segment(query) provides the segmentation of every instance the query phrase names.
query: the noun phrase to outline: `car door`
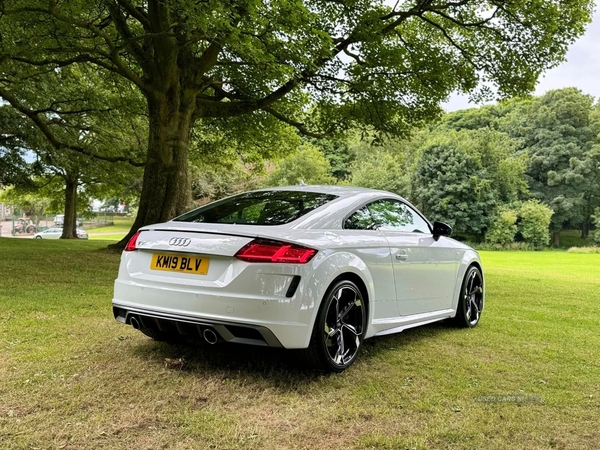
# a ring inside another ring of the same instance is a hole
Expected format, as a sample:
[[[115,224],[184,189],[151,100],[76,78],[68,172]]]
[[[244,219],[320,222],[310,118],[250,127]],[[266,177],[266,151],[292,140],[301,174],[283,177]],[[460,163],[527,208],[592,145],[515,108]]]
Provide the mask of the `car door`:
[[[399,316],[406,316],[450,309],[456,281],[457,261],[456,250],[448,239],[435,239],[431,232],[429,223],[411,206],[397,199],[381,199],[368,205],[369,210],[379,230],[387,240],[390,247]]]
[[[59,239],[62,234],[62,229],[60,228],[50,228],[44,232],[44,238],[51,239]]]
[[[348,251],[358,256],[366,264],[373,281],[374,298],[371,300],[372,320],[384,320],[398,317],[398,311],[395,286],[393,276],[393,270],[389,246],[382,234],[375,225],[367,207],[362,207],[349,216],[344,222],[343,229],[335,234],[341,239],[340,247],[344,247]]]

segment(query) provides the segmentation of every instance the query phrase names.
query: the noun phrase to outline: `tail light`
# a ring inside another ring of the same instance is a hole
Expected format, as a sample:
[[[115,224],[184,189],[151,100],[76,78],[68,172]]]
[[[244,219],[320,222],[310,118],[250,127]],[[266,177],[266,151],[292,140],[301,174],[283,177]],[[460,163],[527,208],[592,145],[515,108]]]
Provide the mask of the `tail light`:
[[[311,260],[317,252],[317,250],[299,245],[275,241],[256,239],[239,250],[235,256],[242,261],[250,262],[277,263],[305,264]]]
[[[140,234],[138,230],[131,238],[128,242],[124,250],[126,252],[133,251],[137,249],[136,244],[137,244],[137,240]]]

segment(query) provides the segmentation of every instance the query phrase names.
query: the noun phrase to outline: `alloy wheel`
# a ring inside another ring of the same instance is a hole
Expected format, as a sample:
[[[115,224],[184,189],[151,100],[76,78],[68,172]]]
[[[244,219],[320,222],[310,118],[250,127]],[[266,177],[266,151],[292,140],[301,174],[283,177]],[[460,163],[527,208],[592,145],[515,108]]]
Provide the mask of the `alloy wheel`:
[[[362,341],[365,321],[365,310],[361,294],[354,284],[344,283],[339,285],[331,292],[324,323],[323,332],[324,347],[331,362],[336,366],[344,368],[350,365],[355,358]]]
[[[473,327],[478,323],[483,307],[483,282],[479,270],[473,268],[470,272],[466,281],[464,291],[465,318],[469,327]]]

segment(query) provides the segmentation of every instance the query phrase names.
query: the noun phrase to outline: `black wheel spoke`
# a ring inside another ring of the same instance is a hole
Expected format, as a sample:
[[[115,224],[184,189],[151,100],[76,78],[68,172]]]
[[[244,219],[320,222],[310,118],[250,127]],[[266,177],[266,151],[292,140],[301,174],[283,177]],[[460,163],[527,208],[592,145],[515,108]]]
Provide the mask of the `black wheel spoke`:
[[[465,314],[467,321],[469,321],[470,322],[472,310],[471,309],[471,301],[467,298],[466,300],[467,304],[467,308]]]
[[[474,282],[476,277],[476,273],[474,272],[469,278],[468,286],[466,290],[466,292],[469,293],[473,290]],[[468,295],[470,294],[466,294]]]
[[[342,289],[340,289],[337,294],[334,298],[335,302],[335,315],[336,319],[339,318],[339,305],[340,299],[342,295]]]
[[[359,302],[355,300],[349,303],[344,307],[339,316],[338,319],[341,322],[343,322],[345,318],[354,308],[359,307],[360,307],[360,302]]]
[[[479,306],[478,306],[476,301],[472,298],[470,302],[471,304],[470,308],[472,312],[476,313],[475,314],[474,321],[475,321],[479,320],[480,312]]]
[[[474,278],[470,288],[468,291],[468,295],[471,296],[482,292],[481,281],[475,277]],[[477,279],[477,282],[474,281]]]
[[[364,322],[364,307],[358,290],[353,285],[345,283],[332,292],[326,312],[322,338],[325,345],[326,352],[331,362],[339,367],[344,367],[352,363],[361,344]]]
[[[338,350],[336,354],[336,363],[341,364],[344,362],[343,359],[345,355],[346,351],[345,345],[344,336],[342,332],[339,332],[338,337]]]
[[[343,329],[347,330],[355,336],[359,336],[362,334],[358,332],[354,326],[347,324],[343,324]]]

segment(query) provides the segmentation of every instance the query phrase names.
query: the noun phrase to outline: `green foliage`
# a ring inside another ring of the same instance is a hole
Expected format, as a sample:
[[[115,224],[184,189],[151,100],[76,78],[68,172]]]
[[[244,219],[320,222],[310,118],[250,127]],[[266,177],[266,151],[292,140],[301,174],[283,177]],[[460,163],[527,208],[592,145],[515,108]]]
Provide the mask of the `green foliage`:
[[[507,207],[503,207],[498,209],[492,222],[485,235],[486,242],[503,246],[513,243],[517,231],[517,227],[516,223],[517,219],[517,212],[514,210]]]
[[[496,105],[488,105],[475,108],[466,109],[452,112],[445,115],[442,119],[440,126],[458,131],[466,129],[469,130],[476,130],[484,128],[494,128],[494,124],[498,117],[498,109]]]
[[[61,74],[73,67],[80,72],[94,68],[101,80],[121,79],[109,90],[126,98],[133,92],[147,103],[147,125],[139,128],[148,132],[146,162],[137,226],[170,218],[183,210],[189,197],[187,161],[191,131],[198,120],[207,125],[218,121],[223,129],[236,130],[228,118],[270,116],[307,135],[336,134],[356,127],[401,136],[441,115],[440,103],[457,89],[479,99],[492,97],[492,85],[503,98],[532,91],[540,73],[562,61],[570,43],[583,33],[594,5],[591,0],[492,2],[482,6],[481,1],[441,2],[399,2],[394,5],[379,1],[330,2],[293,0],[230,2],[181,0],[115,1],[111,0],[58,2],[43,0],[4,0],[0,20],[0,79],[0,96],[15,106],[15,99],[28,110],[28,116],[34,123],[49,106],[27,103],[33,97],[40,101],[48,91],[62,106],[72,101],[89,110],[88,90],[83,88],[81,97],[56,98],[53,93],[62,93]],[[71,140],[81,137],[82,123],[71,129],[65,117],[60,117],[65,124],[47,155],[65,147],[80,147]],[[131,156],[127,146],[107,146],[123,158]],[[335,164],[336,178],[345,178]]]
[[[421,151],[422,155],[412,180],[414,198],[424,213],[432,220],[439,220],[451,224],[458,234],[471,234],[481,237],[492,220],[496,206],[513,201],[527,188],[523,179],[525,160],[515,155],[514,144],[505,133],[487,129],[452,131],[441,129],[433,132]]]
[[[531,195],[547,204],[554,212],[551,223],[553,231],[558,231],[566,224],[577,225],[589,222],[592,204],[595,200],[598,183],[600,179],[600,166],[594,164],[591,152],[597,133],[591,116],[593,99],[573,87],[549,92],[543,96],[522,105],[507,116],[504,125],[511,135],[520,140],[524,153],[530,155],[526,173]]]
[[[147,135],[140,96],[110,77],[101,77],[97,71],[85,67],[71,66],[36,75],[36,90],[29,89],[31,82],[17,79],[10,81],[11,91],[3,95],[10,101],[0,107],[0,117],[11,120],[2,121],[2,132],[11,137],[7,143],[12,150],[13,159],[20,157],[21,165],[13,163],[14,170],[8,173],[15,191],[23,195],[32,195],[37,189],[39,198],[49,199],[48,211],[74,216],[78,212],[84,212],[89,208],[89,199],[116,196],[125,199],[124,191],[140,177],[141,170],[128,164],[127,160],[136,160],[141,163]],[[22,155],[29,153],[28,161],[34,156],[34,161],[26,162]],[[117,87],[123,88],[120,92],[113,91]],[[67,203],[66,198],[75,200]],[[17,178],[15,171],[22,175]]]
[[[369,153],[365,152],[352,164],[352,175],[350,183],[351,185],[375,189],[390,191],[406,197],[409,191],[408,177],[404,170],[402,162],[393,155],[385,151],[374,147]]]
[[[264,180],[264,169],[263,165],[257,166],[250,164],[246,165],[240,160],[219,165],[209,165],[199,164],[191,167],[192,193],[192,201],[197,205],[202,204],[242,192],[260,188]]]
[[[206,120],[196,125],[192,130],[190,146],[190,173],[192,201],[196,204],[201,204],[247,190],[259,188],[264,183],[265,173],[265,160],[281,158],[294,152],[302,142],[298,134],[289,127],[268,114],[257,114],[246,117],[235,117],[224,120]]]
[[[548,230],[553,213],[552,209],[536,200],[530,200],[522,204],[519,210],[520,221],[518,225],[519,230],[525,242],[531,243],[534,247],[539,248],[549,245],[549,235]]]
[[[347,139],[320,139],[308,138],[307,141],[320,149],[330,163],[331,169],[331,173],[338,182],[344,181],[350,178],[353,172],[352,165],[356,158],[356,153],[351,150]]]
[[[600,245],[600,207],[599,207],[595,209],[593,217],[593,221],[595,228],[595,229],[592,233],[592,238],[593,240],[596,244]]]
[[[273,2],[199,2],[184,0],[136,2],[68,2],[52,8],[45,0],[29,0],[25,9],[21,0],[4,1],[0,34],[13,37],[2,42],[5,65],[11,64],[17,75],[37,67],[89,63],[127,79],[146,95],[166,93],[169,88],[183,88],[191,105],[198,99],[198,117],[228,117],[270,108],[287,119],[311,118],[311,125],[326,131],[366,124],[387,132],[400,133],[441,114],[439,103],[455,90],[470,92],[477,98],[492,96],[484,83],[495,85],[503,97],[531,91],[540,73],[563,59],[567,46],[583,33],[591,15],[591,1],[551,3],[539,1],[494,4],[482,9],[480,1],[466,0],[457,7],[451,3],[398,4],[395,8],[383,2],[352,2],[348,5],[284,0]],[[307,115],[301,107],[309,102],[316,106]]]
[[[275,169],[268,177],[266,181],[266,186],[276,186],[295,185],[303,182],[306,184],[334,184],[336,180],[330,175],[331,171],[331,167],[327,159],[319,149],[309,143],[301,145],[297,152],[296,152],[278,162]]]
[[[11,186],[0,192],[0,202],[8,204],[15,207],[28,217],[39,222],[45,213],[47,213],[52,201],[48,196],[44,195],[48,193],[48,189],[43,192],[37,192],[32,190],[28,191],[14,188],[16,187]]]
[[[474,248],[479,251],[533,251],[537,249],[532,245],[534,244],[523,242],[512,242],[507,244],[491,243],[486,241],[478,242],[464,241],[464,243]]]

